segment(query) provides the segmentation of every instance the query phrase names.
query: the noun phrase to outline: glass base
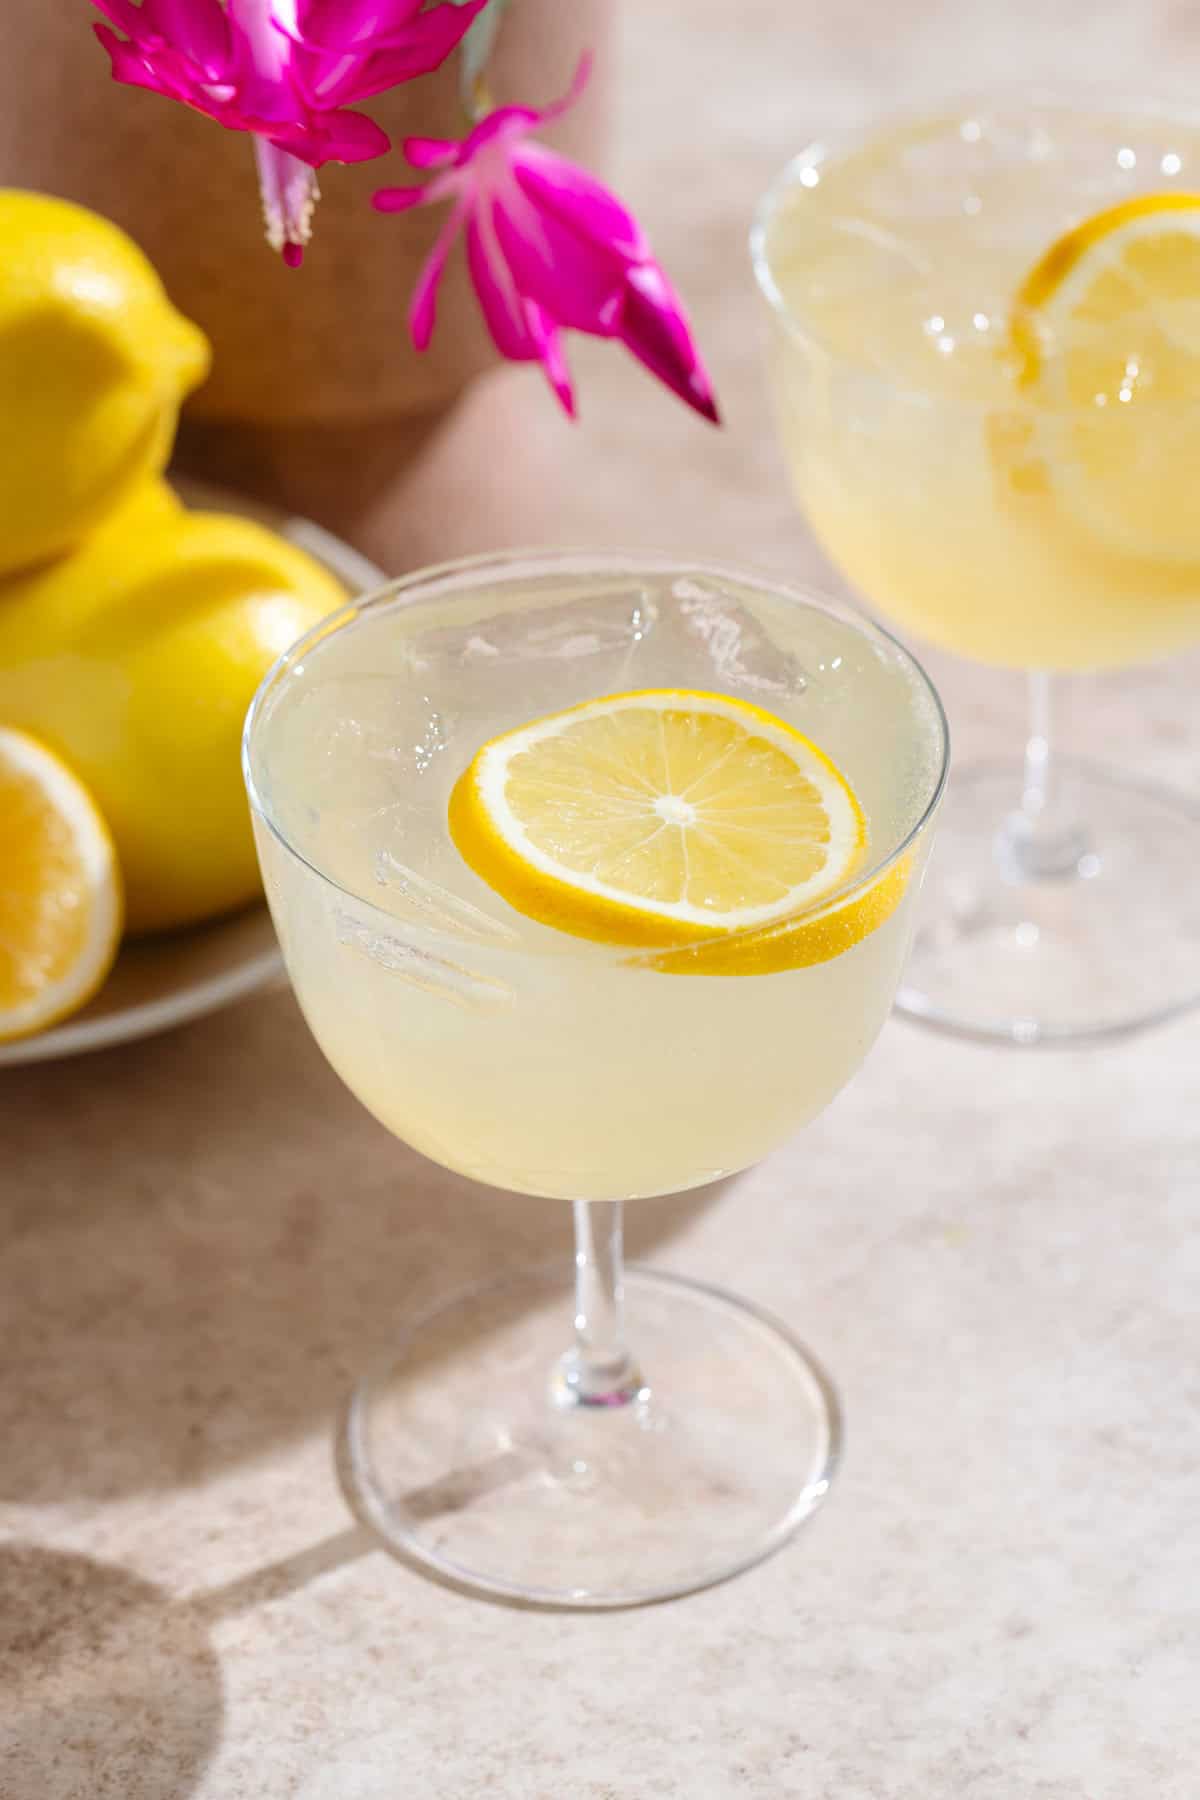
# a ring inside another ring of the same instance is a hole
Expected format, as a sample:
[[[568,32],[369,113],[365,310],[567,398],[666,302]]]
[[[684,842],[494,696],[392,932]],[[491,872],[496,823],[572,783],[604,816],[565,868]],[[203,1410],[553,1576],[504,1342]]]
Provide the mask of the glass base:
[[[1064,1043],[1116,1036],[1161,1021],[1200,1003],[1200,810],[1185,796],[1083,763],[1055,758],[1055,796],[1060,817],[1078,822],[1062,832],[1022,836],[1023,821],[1011,819],[1022,789],[1021,770],[1014,766],[968,768],[951,780],[923,895],[914,947],[897,1000],[899,1012],[951,1032],[1017,1044]]]
[[[742,1571],[781,1547],[821,1500],[829,1486],[841,1438],[838,1402],[825,1372],[785,1327],[748,1304],[705,1285],[633,1267],[624,1280],[628,1337],[646,1381],[626,1405],[600,1407],[575,1403],[561,1378],[562,1354],[571,1334],[572,1300],[562,1274],[539,1271],[461,1295],[413,1324],[394,1363],[359,1388],[346,1410],[339,1445],[340,1475],[353,1510],[398,1554],[461,1590],[528,1605],[588,1609],[636,1606],[700,1590]]]

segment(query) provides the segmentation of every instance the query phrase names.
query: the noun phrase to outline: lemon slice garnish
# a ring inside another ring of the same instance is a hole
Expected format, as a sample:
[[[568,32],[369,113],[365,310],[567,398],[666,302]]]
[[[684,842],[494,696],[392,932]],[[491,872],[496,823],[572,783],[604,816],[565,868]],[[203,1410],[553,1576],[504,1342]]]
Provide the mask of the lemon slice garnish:
[[[87,790],[55,755],[23,731],[0,729],[0,1043],[41,1030],[79,1008],[102,984],[116,955],[122,919],[121,887],[111,836]]]
[[[660,973],[713,976],[770,974],[810,967],[833,959],[862,941],[890,918],[905,895],[911,872],[911,857],[903,856],[851,897],[844,897],[814,914],[766,928],[656,952],[644,961]]]
[[[662,948],[727,946],[726,965],[739,962],[732,934],[758,940],[746,969],[724,966],[707,972],[757,972],[772,961],[763,934],[797,931],[793,915],[835,895],[863,860],[868,835],[862,810],[845,777],[816,745],[783,721],[754,705],[722,695],[679,690],[653,690],[599,698],[520,727],[483,745],[455,786],[448,811],[451,834],[466,863],[517,911],[555,929],[605,943]],[[859,937],[885,917],[877,903],[861,911]],[[826,944],[856,941],[826,921]],[[684,956],[679,972],[706,972]]]
[[[1018,490],[1057,493],[1092,533],[1127,553],[1151,557],[1200,557],[1200,513],[1193,503],[1194,470],[1200,457],[1200,193],[1144,194],[1099,212],[1059,238],[1033,267],[1017,293],[1011,313],[1008,350],[1019,388],[1033,404],[1033,414],[1022,422],[1006,418],[991,435],[992,446]]]

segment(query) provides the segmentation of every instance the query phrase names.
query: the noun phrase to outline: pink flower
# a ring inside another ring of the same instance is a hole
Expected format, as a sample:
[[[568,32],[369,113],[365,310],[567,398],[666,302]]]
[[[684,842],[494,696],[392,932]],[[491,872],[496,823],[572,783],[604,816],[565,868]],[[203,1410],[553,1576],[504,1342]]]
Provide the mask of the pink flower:
[[[328,161],[357,162],[380,156],[390,147],[386,133],[367,116],[349,109],[356,103],[438,67],[453,50],[487,0],[439,4],[423,12],[423,0],[227,0],[140,0],[92,0],[111,23],[94,27],[109,55],[115,80],[152,90],[192,107],[229,129],[245,131],[254,136],[269,240],[291,266],[300,263],[318,190],[314,171]]]
[[[654,258],[642,230],[620,201],[585,171],[528,137],[531,131],[569,108],[585,85],[590,61],[585,58],[566,97],[543,112],[511,105],[490,113],[463,141],[416,138],[405,139],[404,151],[412,167],[437,171],[424,185],[378,190],[374,207],[388,213],[448,200],[453,208],[417,283],[410,309],[410,327],[416,348],[425,349],[435,327],[437,287],[458,232],[465,229],[468,268],[490,332],[502,356],[519,361],[539,360],[567,415],[575,417],[575,400],[560,333],[566,328],[621,341],[649,370],[706,418],[719,422],[714,396],[679,299]]]

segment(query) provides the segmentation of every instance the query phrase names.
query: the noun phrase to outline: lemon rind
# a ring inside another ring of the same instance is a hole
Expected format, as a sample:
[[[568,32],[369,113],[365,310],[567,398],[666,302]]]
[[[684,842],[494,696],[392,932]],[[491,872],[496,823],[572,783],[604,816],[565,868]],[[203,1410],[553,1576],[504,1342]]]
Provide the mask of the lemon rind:
[[[1200,192],[1142,194],[1102,209],[1056,239],[1026,276],[1015,296],[1010,322],[1008,350],[1015,364],[1017,384],[1026,389],[1041,384],[1046,371],[1039,325],[1052,301],[1056,311],[1070,310],[1071,296],[1082,292],[1085,284],[1079,277],[1097,246],[1150,234],[1161,226],[1163,215],[1183,215],[1200,211]]]
[[[46,794],[49,804],[69,820],[82,859],[90,903],[89,930],[83,950],[67,972],[19,1006],[0,1011],[0,1044],[37,1034],[76,1012],[99,991],[110,971],[119,946],[123,916],[123,894],[116,851],[110,831],[89,792],[59,756],[30,734],[12,727],[0,726],[0,758],[12,768],[33,775]]]
[[[907,893],[914,864],[910,852],[885,869],[864,888],[796,921],[786,920],[765,930],[727,935],[717,939],[658,952],[652,956],[635,960],[637,965],[670,975],[737,977],[777,974],[811,968],[835,959],[867,939],[894,915]]]
[[[673,688],[654,688],[601,697],[548,715],[490,740],[479,750],[452,790],[448,816],[451,838],[469,866],[518,913],[569,935],[616,946],[663,949],[723,939],[776,925],[842,887],[861,862],[866,846],[866,823],[856,797],[832,760],[804,735],[762,707],[730,696]],[[777,903],[715,918],[696,909],[632,901],[601,885],[563,880],[556,865],[529,842],[505,802],[503,790],[508,763],[518,751],[557,733],[564,721],[638,706],[659,710],[683,706],[753,724],[756,730],[787,751],[803,746],[802,768],[823,770],[827,779],[820,787],[831,827],[831,853],[818,874]]]

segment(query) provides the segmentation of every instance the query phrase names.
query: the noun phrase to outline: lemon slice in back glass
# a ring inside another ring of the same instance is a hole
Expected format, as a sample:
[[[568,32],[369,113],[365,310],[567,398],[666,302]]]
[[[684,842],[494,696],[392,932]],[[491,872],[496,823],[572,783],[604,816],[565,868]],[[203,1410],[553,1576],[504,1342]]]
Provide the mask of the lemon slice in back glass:
[[[1126,553],[1151,558],[1200,559],[1200,514],[1193,503],[1194,471],[1200,458],[1200,193],[1144,194],[1097,212],[1053,242],[1018,289],[1011,316],[1009,350],[1019,387],[1035,405],[1054,414],[1053,430],[1042,437],[1043,476],[1073,514],[1095,534]]]
[[[529,723],[482,746],[450,796],[449,825],[456,847],[478,876],[515,909],[549,927],[596,941],[676,952],[655,962],[678,972],[747,973],[827,959],[882,922],[896,902],[880,895],[809,937],[807,954],[797,956],[792,915],[819,912],[863,863],[868,839],[864,813],[846,778],[814,743],[768,711],[726,695],[667,689],[606,696]]]

